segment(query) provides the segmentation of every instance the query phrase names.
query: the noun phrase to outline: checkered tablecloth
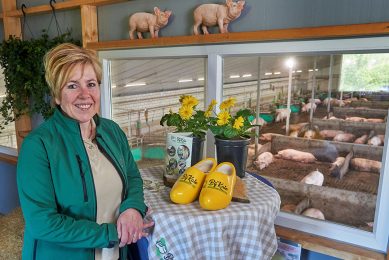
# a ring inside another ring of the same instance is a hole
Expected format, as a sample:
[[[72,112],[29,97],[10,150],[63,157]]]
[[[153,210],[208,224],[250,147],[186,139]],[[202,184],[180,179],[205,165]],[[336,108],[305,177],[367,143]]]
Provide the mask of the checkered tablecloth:
[[[277,248],[277,241],[274,226],[274,221],[280,206],[280,197],[275,190],[248,174],[243,179],[247,186],[250,203],[243,203],[233,202],[225,209],[217,211],[206,211],[201,208],[198,201],[185,205],[172,204],[169,197],[170,188],[164,186],[162,179],[164,168],[159,166],[140,170],[144,183],[144,188],[146,203],[154,211],[151,215],[155,223],[154,229],[148,238],[149,244],[148,251],[150,259],[173,259],[177,260],[196,259],[230,259],[234,260],[243,259],[252,259],[256,260],[271,259]]]

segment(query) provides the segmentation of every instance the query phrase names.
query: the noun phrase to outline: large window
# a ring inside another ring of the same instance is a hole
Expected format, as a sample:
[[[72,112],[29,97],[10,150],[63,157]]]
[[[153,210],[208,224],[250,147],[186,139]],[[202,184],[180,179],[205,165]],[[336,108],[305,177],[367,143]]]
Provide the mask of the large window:
[[[171,109],[177,111],[179,94],[190,94],[200,98],[202,107],[213,99],[219,103],[230,96],[237,99],[237,108],[250,108],[262,118],[264,123],[260,130],[259,143],[263,150],[272,154],[274,160],[266,167],[262,167],[255,152],[248,158],[246,171],[263,176],[272,182],[282,199],[281,211],[277,217],[275,224],[384,252],[385,253],[389,234],[389,204],[386,200],[389,196],[389,162],[387,129],[388,125],[387,118],[389,103],[388,82],[385,59],[389,52],[389,37],[310,41],[302,41],[159,48],[113,51],[103,51],[99,54],[106,64],[105,75],[108,80],[104,88],[112,91],[102,102],[106,111],[112,111],[112,117],[124,130],[133,149],[141,147],[139,162],[143,168],[150,166],[153,159],[146,156],[150,147],[164,146],[165,134],[170,130],[159,126],[160,117]],[[308,159],[291,160],[283,156],[283,150],[293,149],[291,157],[303,152]],[[212,135],[207,135],[207,156],[215,156],[215,147]],[[306,181],[310,175],[314,180]],[[256,141],[253,136],[251,146]]]
[[[237,98],[237,108],[250,108],[255,111],[258,103],[263,124],[260,132],[259,147],[268,145],[269,149],[250,153],[247,165],[247,171],[271,179],[282,199],[281,211],[339,223],[372,232],[376,207],[383,154],[387,112],[389,105],[388,91],[384,88],[388,81],[388,75],[382,71],[387,65],[386,61],[378,57],[387,57],[388,53],[346,54],[337,53],[330,55],[294,55],[225,57],[223,64],[223,98],[232,97]],[[260,155],[265,152],[270,153],[273,158],[268,166],[265,157]],[[290,115],[283,116],[290,100]],[[298,156],[300,152],[306,153],[307,159]],[[260,101],[256,100],[260,91]],[[344,89],[345,81],[349,86]]]
[[[371,91],[375,92],[384,91],[389,91],[389,53],[370,53],[368,54],[349,54],[343,55],[343,60],[341,66],[341,82],[340,89],[344,91]]]
[[[180,106],[178,100],[181,95],[191,95],[196,97],[199,101],[199,108],[204,109],[205,58],[182,58],[180,59],[171,59],[113,60],[110,64],[111,71],[112,119],[118,123],[126,134],[134,156],[140,167],[148,166],[157,164],[164,164],[165,153],[166,133],[173,130],[160,125],[160,120],[163,115],[171,110],[177,112]]]

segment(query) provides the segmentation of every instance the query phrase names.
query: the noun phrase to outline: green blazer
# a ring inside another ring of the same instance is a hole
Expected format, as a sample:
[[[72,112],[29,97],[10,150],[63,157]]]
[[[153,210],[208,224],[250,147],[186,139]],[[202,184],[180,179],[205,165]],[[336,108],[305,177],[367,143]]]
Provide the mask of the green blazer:
[[[18,158],[17,171],[17,179],[20,201],[25,221],[24,243],[22,254],[23,259],[58,259],[77,260],[94,259],[94,249],[112,247],[118,242],[116,224],[108,223],[100,225],[96,223],[96,212],[97,204],[93,177],[89,160],[81,135],[80,127],[77,121],[66,116],[57,108],[53,116],[37,128],[25,138]],[[110,120],[102,118],[97,115],[93,118],[96,124],[96,141],[101,150],[113,164],[120,175],[123,185],[122,201],[120,207],[120,213],[129,208],[136,208],[144,217],[146,209],[143,192],[143,182],[136,164],[131,153],[126,136],[117,124]],[[125,260],[126,248],[120,251],[121,258]]]

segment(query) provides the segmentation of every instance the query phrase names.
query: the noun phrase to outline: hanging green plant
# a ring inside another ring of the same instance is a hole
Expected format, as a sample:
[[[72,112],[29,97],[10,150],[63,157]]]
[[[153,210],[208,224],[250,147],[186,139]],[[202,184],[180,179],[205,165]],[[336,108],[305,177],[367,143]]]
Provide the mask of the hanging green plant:
[[[42,115],[46,119],[53,113],[53,109],[50,103],[50,90],[45,80],[43,62],[43,57],[48,50],[61,43],[69,42],[80,45],[79,41],[73,39],[70,32],[65,33],[51,39],[44,30],[40,38],[28,40],[24,40],[11,36],[8,40],[4,41],[0,47],[0,64],[3,69],[6,92],[1,104],[0,111],[3,119],[0,123],[0,133],[4,126],[25,114],[31,115],[37,113]]]

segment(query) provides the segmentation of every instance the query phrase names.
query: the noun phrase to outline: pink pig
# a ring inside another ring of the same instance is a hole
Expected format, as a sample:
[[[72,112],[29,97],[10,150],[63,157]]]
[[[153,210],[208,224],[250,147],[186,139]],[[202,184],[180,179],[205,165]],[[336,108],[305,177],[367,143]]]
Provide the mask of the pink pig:
[[[150,32],[152,38],[158,38],[158,33],[161,28],[167,25],[170,16],[172,12],[170,11],[160,11],[159,7],[154,7],[154,14],[143,12],[134,13],[134,14],[130,16],[129,21],[129,31],[130,39],[134,39],[134,32],[137,31],[137,35],[139,39],[143,39],[142,32]]]
[[[202,24],[202,29],[204,34],[209,34],[207,27],[212,26],[218,25],[220,33],[227,33],[229,23],[239,17],[244,7],[245,1],[240,1],[234,2],[231,0],[226,0],[226,5],[214,4],[203,4],[197,7],[194,11],[194,34],[197,35],[199,34],[198,27]]]

